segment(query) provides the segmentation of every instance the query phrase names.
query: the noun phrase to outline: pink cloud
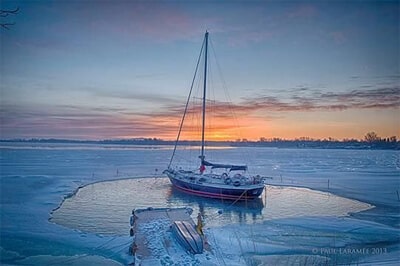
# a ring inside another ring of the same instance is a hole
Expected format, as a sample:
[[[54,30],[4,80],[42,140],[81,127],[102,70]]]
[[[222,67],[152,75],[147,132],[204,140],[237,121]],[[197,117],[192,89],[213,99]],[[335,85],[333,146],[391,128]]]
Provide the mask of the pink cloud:
[[[139,137],[155,137],[167,139],[173,139],[176,135],[183,110],[183,104],[173,103],[169,106],[150,112],[136,113],[122,108],[109,108],[73,106],[56,106],[51,104],[34,106],[26,106],[4,105],[0,108],[1,138],[65,138],[88,139],[120,138]],[[245,118],[249,122],[253,118],[256,124],[271,118],[266,116],[272,112],[285,114],[292,112],[338,111],[352,109],[392,109],[400,107],[400,90],[399,86],[376,88],[372,87],[368,89],[360,88],[345,92],[324,92],[303,87],[292,90],[289,98],[260,95],[244,99],[239,103],[214,102],[212,108],[213,117],[218,121],[217,126],[212,130],[226,131],[235,126],[225,121],[230,121],[233,113],[237,119]],[[189,110],[188,116],[199,113],[199,105]],[[189,131],[196,131],[189,126]]]
[[[153,2],[136,2],[125,12],[127,13],[124,19],[127,23],[123,25],[128,34],[141,34],[141,37],[146,37],[160,41],[169,41],[177,39],[191,39],[198,36],[206,30],[203,27],[205,23],[205,19],[200,18],[190,14],[189,12],[172,3]]]
[[[251,43],[258,43],[271,39],[274,35],[273,31],[263,30],[254,31],[256,30],[251,31],[247,30],[247,31],[243,30],[243,31],[238,32],[232,37],[228,40],[228,43],[232,46],[236,47],[238,46],[242,46]]]

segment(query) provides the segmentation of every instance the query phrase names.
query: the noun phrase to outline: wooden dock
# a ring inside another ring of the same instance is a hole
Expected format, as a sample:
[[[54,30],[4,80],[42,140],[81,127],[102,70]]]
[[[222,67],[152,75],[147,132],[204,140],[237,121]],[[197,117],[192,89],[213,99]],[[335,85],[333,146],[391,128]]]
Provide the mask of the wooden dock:
[[[135,265],[161,265],[160,261],[162,261],[164,257],[172,256],[178,252],[183,252],[182,247],[178,247],[175,240],[172,235],[171,226],[175,221],[186,221],[195,227],[195,224],[190,215],[194,211],[190,208],[148,208],[146,209],[139,209],[134,211],[134,219],[135,221],[132,227],[133,231],[133,241],[131,247],[131,251],[135,258]]]

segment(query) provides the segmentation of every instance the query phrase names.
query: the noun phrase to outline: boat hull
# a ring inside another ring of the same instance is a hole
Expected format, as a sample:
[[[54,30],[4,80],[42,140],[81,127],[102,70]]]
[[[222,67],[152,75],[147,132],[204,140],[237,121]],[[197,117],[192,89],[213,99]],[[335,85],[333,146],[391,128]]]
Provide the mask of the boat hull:
[[[209,186],[202,184],[197,183],[184,179],[180,179],[176,177],[172,174],[168,173],[168,176],[174,188],[187,193],[204,197],[221,199],[234,200],[252,200],[258,198],[262,193],[264,189],[264,185],[254,186],[245,186],[239,187],[229,186],[231,187],[223,186]]]

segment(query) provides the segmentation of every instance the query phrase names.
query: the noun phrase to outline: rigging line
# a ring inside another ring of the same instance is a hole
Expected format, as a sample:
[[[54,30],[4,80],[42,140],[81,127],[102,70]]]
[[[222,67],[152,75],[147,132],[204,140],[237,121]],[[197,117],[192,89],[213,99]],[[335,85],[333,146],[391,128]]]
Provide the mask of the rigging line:
[[[223,87],[226,98],[228,104],[229,110],[234,120],[239,132],[239,137],[241,134],[240,129],[236,113],[235,112],[232,104],[230,103],[233,103],[232,99],[230,96],[227,84],[224,78],[224,76],[222,72],[222,69],[219,63],[214,47],[212,41],[211,42],[211,46],[217,67],[220,78],[221,78],[222,86]]]
[[[242,127],[240,125],[237,114],[236,115],[235,109],[233,105],[233,102],[230,96],[227,84],[224,77],[221,66],[220,66],[216,53],[212,39],[210,39],[210,45],[212,52],[213,56],[214,56],[219,75],[221,80],[223,89],[225,94],[228,105],[229,112],[233,119],[236,127],[236,132],[234,133],[238,134],[238,137],[241,138],[243,137],[242,131],[243,131]],[[245,157],[246,158],[250,158],[250,153],[245,150],[244,149]]]
[[[206,40],[204,40],[200,51],[199,57],[197,62],[194,76],[191,84],[191,88],[187,99],[183,116],[181,121],[180,126],[174,148],[171,158],[169,163],[168,168],[169,169],[172,163],[172,161],[174,157],[182,129],[188,106],[190,100],[193,87],[196,77],[197,71],[198,73],[198,68],[203,50],[204,44]]]
[[[214,82],[213,69],[213,65],[210,56],[209,60],[208,71],[208,79],[207,83],[208,93],[209,100],[206,99],[206,102],[210,102],[208,104],[208,113],[211,115],[208,115],[207,120],[208,118],[208,123],[206,123],[209,141],[210,139],[211,141],[216,137],[219,132],[218,121],[218,111],[216,107],[216,100],[215,94],[216,82]],[[215,160],[213,159],[213,153],[207,155],[209,156],[211,161]]]

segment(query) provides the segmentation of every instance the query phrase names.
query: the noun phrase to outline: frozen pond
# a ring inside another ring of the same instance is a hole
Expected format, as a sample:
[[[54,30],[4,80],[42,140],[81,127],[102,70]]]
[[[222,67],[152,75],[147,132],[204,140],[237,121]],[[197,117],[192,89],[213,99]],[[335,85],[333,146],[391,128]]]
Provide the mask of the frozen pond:
[[[267,192],[262,194],[258,200],[247,202],[234,202],[203,198],[187,195],[172,188],[168,178],[137,178],[95,183],[79,189],[75,195],[65,200],[59,209],[53,212],[51,221],[68,227],[86,232],[105,234],[115,234],[126,235],[129,229],[128,220],[132,208],[162,207],[192,207],[194,219],[199,211],[204,215],[207,226],[216,227],[231,224],[248,224],[259,223],[266,220],[308,216],[333,216],[338,217],[373,208],[370,204],[337,196],[329,193],[303,188],[267,186]]]
[[[267,194],[261,196],[259,201],[236,204],[194,197],[172,191],[169,181],[163,177],[128,179],[132,177],[156,176],[166,168],[172,151],[170,146],[142,146],[114,145],[26,143],[0,143],[0,265],[125,265],[130,263],[132,258],[127,251],[132,240],[129,236],[129,217],[131,209],[150,206],[159,207],[191,206],[195,213],[203,211],[206,222],[206,232],[216,257],[212,259],[195,257],[191,264],[198,265],[298,265],[375,264],[396,265],[400,259],[400,211],[398,194],[400,190],[400,152],[391,150],[350,150],[243,148],[223,148],[210,150],[208,156],[214,161],[241,162],[244,154],[251,173],[274,177],[268,180]],[[83,186],[74,197],[74,191]],[[53,211],[64,201],[61,208]]]

